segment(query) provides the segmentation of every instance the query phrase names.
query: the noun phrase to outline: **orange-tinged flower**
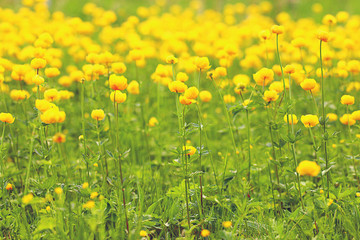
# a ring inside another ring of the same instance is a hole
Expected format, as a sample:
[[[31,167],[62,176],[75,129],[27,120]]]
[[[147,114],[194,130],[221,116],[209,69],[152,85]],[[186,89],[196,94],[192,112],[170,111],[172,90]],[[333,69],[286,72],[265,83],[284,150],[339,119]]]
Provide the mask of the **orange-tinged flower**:
[[[320,41],[327,42],[330,40],[330,34],[328,32],[321,30],[320,29],[317,33],[317,37]]]
[[[305,115],[301,116],[301,121],[304,125],[307,128],[311,127],[315,127],[318,123],[319,125],[319,120],[317,115],[313,115],[309,114],[307,115]]]
[[[114,91],[110,94],[110,98],[112,102],[121,103],[125,102],[127,98],[127,97],[126,93],[122,93],[121,91],[117,90]]]
[[[354,120],[351,114],[344,114],[344,115],[340,117],[340,122],[345,125],[349,125],[351,126],[355,124],[356,122],[355,118]]]
[[[223,97],[224,102],[227,103],[234,103],[236,100],[235,96],[233,96],[229,94],[225,95]]]
[[[332,26],[336,24],[337,22],[336,18],[332,15],[331,14],[327,14],[323,17],[322,22],[325,25]]]
[[[183,148],[183,152],[184,150],[186,155],[190,155],[190,156],[195,154],[196,152],[196,148],[192,146],[184,146]]]
[[[353,105],[355,102],[355,98],[353,96],[349,95],[343,95],[341,98],[341,104],[346,105]]]
[[[11,183],[7,183],[6,187],[4,188],[8,191],[13,190],[13,185]]]
[[[264,92],[264,96],[263,99],[267,102],[276,101],[279,97],[277,92],[273,90],[267,90]]]
[[[32,201],[33,197],[34,197],[32,193],[30,193],[22,197],[22,203],[26,205],[30,203]]]
[[[103,110],[101,109],[96,109],[91,112],[91,116],[94,120],[99,121],[103,120],[105,118],[105,114]]]
[[[283,83],[279,81],[274,81],[276,82],[272,82],[269,87],[269,90],[272,90],[277,92],[278,93],[282,92],[284,90]]]
[[[66,137],[65,134],[61,133],[56,133],[52,138],[53,142],[58,143],[64,143],[66,141]]]
[[[284,26],[275,25],[274,24],[271,28],[272,33],[277,34],[279,35],[284,33]]]
[[[294,66],[290,64],[291,65],[286,65],[284,69],[284,73],[290,74],[295,73],[295,67]]]
[[[118,76],[114,74],[111,74],[109,80],[109,85],[111,89],[116,90],[121,90],[121,91],[126,89],[128,85],[127,83],[127,79],[123,76]]]
[[[30,95],[26,90],[12,90],[10,93],[10,95],[11,99],[12,99],[16,101],[27,99],[31,96]]]
[[[12,124],[13,123],[15,119],[12,115],[13,114],[7,113],[2,112],[1,114],[0,112],[0,121],[6,123]]]
[[[219,77],[219,76],[222,77],[223,77],[227,75],[227,71],[226,68],[222,67],[217,67],[215,70],[215,75]]]
[[[232,222],[230,221],[224,221],[223,223],[222,221],[222,226],[226,228],[230,228],[232,226]]]
[[[184,105],[189,105],[194,102],[194,100],[186,98],[186,97],[181,95],[180,97],[179,95],[179,102]]]
[[[253,73],[253,77],[257,85],[264,86],[268,85],[274,78],[274,74],[273,70],[266,68],[262,68],[254,74]]]
[[[301,176],[310,176],[315,177],[319,174],[321,169],[319,165],[316,162],[305,160],[301,162],[300,162],[296,170],[300,175]]]
[[[35,104],[35,106],[39,111],[44,112],[48,110],[49,109],[54,106],[53,104],[48,101],[44,99],[36,99]]]
[[[268,30],[262,30],[261,32],[260,30],[259,37],[259,38],[265,41],[265,40],[269,40],[271,37],[271,32]]]

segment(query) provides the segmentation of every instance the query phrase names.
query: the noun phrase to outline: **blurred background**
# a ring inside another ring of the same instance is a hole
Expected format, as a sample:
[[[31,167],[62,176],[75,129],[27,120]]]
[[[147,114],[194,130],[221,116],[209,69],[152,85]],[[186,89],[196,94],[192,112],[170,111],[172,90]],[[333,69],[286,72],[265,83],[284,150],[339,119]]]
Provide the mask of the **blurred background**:
[[[291,14],[293,18],[296,18],[308,16],[321,19],[323,15],[328,13],[335,14],[339,11],[347,11],[351,14],[356,14],[360,12],[360,0],[279,0],[266,0],[271,3],[272,3],[273,7],[272,15],[282,11],[286,11]],[[130,15],[136,13],[136,9],[140,6],[150,6],[160,2],[168,6],[175,4],[185,7],[192,1],[186,0],[47,0],[50,10],[53,11],[60,10],[71,16],[82,16],[82,6],[88,2],[92,2],[99,6],[109,10],[113,10],[120,15]],[[205,8],[220,10],[228,3],[236,3],[241,2],[247,5],[262,2],[261,0],[200,0]],[[16,10],[21,7],[21,1],[40,1],[38,0],[0,0],[0,8],[11,8]]]

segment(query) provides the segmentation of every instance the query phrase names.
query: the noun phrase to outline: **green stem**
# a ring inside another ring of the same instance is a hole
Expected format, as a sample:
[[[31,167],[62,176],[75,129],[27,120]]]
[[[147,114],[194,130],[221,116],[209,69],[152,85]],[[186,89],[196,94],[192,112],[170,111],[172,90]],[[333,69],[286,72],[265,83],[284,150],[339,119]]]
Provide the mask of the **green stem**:
[[[25,183],[25,187],[24,194],[26,194],[28,190],[29,180],[31,164],[32,164],[33,147],[34,143],[34,138],[36,126],[33,127],[31,142],[30,143],[29,156],[29,160],[26,173]]]

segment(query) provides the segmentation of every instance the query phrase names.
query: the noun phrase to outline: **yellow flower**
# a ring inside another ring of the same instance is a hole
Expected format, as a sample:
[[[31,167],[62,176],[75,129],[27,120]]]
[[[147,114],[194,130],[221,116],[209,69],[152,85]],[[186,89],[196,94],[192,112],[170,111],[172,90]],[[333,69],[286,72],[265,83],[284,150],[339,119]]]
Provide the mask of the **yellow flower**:
[[[85,189],[89,187],[89,183],[87,182],[86,182],[82,184],[82,188]]]
[[[230,228],[232,226],[232,222],[230,221],[224,221],[222,224],[222,226],[226,228]]]
[[[291,65],[286,65],[284,69],[284,73],[290,74],[295,73],[295,67],[294,66],[290,64]]]
[[[66,140],[66,136],[64,134],[60,133],[57,133],[52,137],[53,141],[53,142],[58,143],[64,143]]]
[[[191,87],[189,88],[185,91],[184,96],[189,99],[196,99],[198,96],[199,92],[197,88],[195,87]]]
[[[185,153],[185,154],[190,156],[196,153],[196,148],[192,146],[183,146],[183,150]]]
[[[206,229],[203,229],[201,232],[201,236],[203,237],[207,237],[210,236],[210,231]]]
[[[54,106],[53,104],[48,101],[44,99],[42,100],[43,99],[39,100],[41,99],[36,99],[35,104],[35,106],[39,111],[44,112],[48,110],[49,109]]]
[[[236,99],[235,96],[233,96],[229,94],[225,95],[223,97],[224,102],[227,103],[234,103]]]
[[[110,98],[112,102],[121,103],[125,102],[127,98],[127,97],[126,93],[122,93],[121,91],[117,90],[115,91],[114,91],[110,94]]]
[[[253,101],[249,99],[245,99],[242,104],[245,108],[247,106]]]
[[[34,197],[32,193],[30,193],[22,197],[22,203],[26,205],[30,203],[32,201],[33,197]]]
[[[294,124],[295,126],[298,122],[298,119],[296,115],[292,114],[290,115],[284,115],[284,120],[287,124],[288,123],[287,120],[289,117],[289,124],[292,125]]]
[[[0,121],[6,123],[12,124],[13,123],[15,119],[12,115],[13,114],[7,113],[0,113]]]
[[[319,120],[317,115],[315,115],[307,114],[309,115],[305,115],[301,116],[301,121],[304,125],[307,128],[317,126],[315,125],[319,124]]]
[[[271,37],[271,32],[268,30],[262,30],[261,32],[260,30],[259,37],[259,38],[265,41],[265,40],[269,40]]]
[[[282,26],[277,25],[273,25],[271,28],[272,33],[277,34],[279,35],[284,33],[284,27]]]
[[[60,187],[58,187],[54,189],[54,191],[57,195],[61,195],[63,193],[63,189]]]
[[[31,63],[31,67],[35,69],[45,68],[43,67],[45,67],[47,62],[46,61],[45,59],[39,58],[36,58],[32,59]]]
[[[274,74],[273,70],[266,68],[262,68],[254,74],[253,73],[253,78],[255,81],[257,85],[264,86],[268,85],[274,78]]]
[[[195,102],[197,101],[187,98],[186,97],[181,95],[180,97],[179,95],[179,102],[184,105],[189,105],[193,103],[194,102]]]
[[[181,93],[185,92],[187,88],[188,88],[186,84],[180,81],[173,81],[169,83],[168,87],[171,92]]]
[[[332,15],[331,14],[327,14],[323,17],[322,22],[325,26],[326,25],[332,26],[336,24],[337,22],[336,18]]]
[[[201,101],[206,102],[212,101],[211,100],[212,98],[212,94],[208,91],[204,90],[199,93],[199,94]]]
[[[45,100],[50,101],[48,102],[52,102],[58,99],[58,91],[55,89],[49,89],[44,92],[44,96]]]
[[[145,230],[141,230],[139,233],[140,236],[143,237],[147,237],[148,235],[146,231]]]
[[[11,183],[7,183],[6,187],[4,188],[8,191],[13,190],[13,185]]]
[[[183,72],[178,72],[176,76],[176,81],[184,82],[188,81],[189,78],[187,74]]]
[[[305,160],[301,162],[300,162],[296,170],[300,175],[301,176],[310,176],[315,177],[319,174],[321,169],[319,165],[316,162]]]
[[[349,125],[351,126],[355,124],[356,122],[355,118],[354,120],[351,114],[345,114],[341,117],[340,118],[340,122],[345,125]]]
[[[127,88],[128,93],[135,95],[138,95],[140,93],[139,88],[139,83],[136,81],[134,80],[130,82]]]
[[[355,120],[359,121],[360,119],[360,110],[356,110],[358,111],[354,111],[351,115],[351,117]]]
[[[45,75],[49,78],[55,77],[61,74],[60,73],[60,72],[58,68],[53,67],[51,68],[46,68],[45,71]]]
[[[360,197],[360,192],[357,192],[356,195],[356,197]]]
[[[98,192],[93,192],[90,194],[90,198],[93,199],[94,199],[99,195]]]
[[[316,87],[316,81],[313,79],[307,79],[303,80],[300,84],[301,88],[307,91],[312,90]]]
[[[343,23],[347,21],[349,18],[349,13],[344,11],[341,11],[336,14],[336,18],[339,23]]]
[[[274,81],[276,82],[272,82],[269,87],[269,90],[272,90],[277,92],[278,93],[282,92],[284,90],[283,83],[279,81]]]
[[[317,33],[317,37],[320,41],[327,42],[330,40],[330,34],[328,32],[321,30],[320,29]]]
[[[83,203],[83,208],[90,209],[94,208],[95,206],[95,202],[92,200],[89,201],[84,204]]]
[[[26,90],[13,90],[10,92],[10,96],[13,100],[17,101],[27,99],[31,96],[30,95]]]
[[[95,109],[97,110],[93,110],[91,113],[91,116],[94,120],[99,121],[103,120],[105,118],[105,114],[103,110],[101,109]]]
[[[332,122],[337,120],[338,118],[338,116],[334,113],[328,113],[326,116],[329,120],[330,121]]]
[[[36,85],[40,85],[45,82],[44,78],[39,75],[36,75],[32,77],[32,82]]]
[[[150,127],[154,127],[159,123],[158,120],[154,117],[152,117],[149,119],[149,123],[148,123]]]
[[[328,199],[328,201],[327,206],[331,206],[334,200],[332,199]]]
[[[215,70],[215,75],[218,76],[223,77],[227,75],[227,71],[226,68],[222,67],[217,67]]]
[[[172,55],[170,55],[166,57],[166,63],[171,64],[176,64],[178,61],[179,60]]]
[[[209,61],[207,57],[196,57],[194,61],[194,65],[196,66],[198,70],[206,70],[210,68],[211,67]]]
[[[273,90],[267,90],[264,92],[264,96],[263,99],[267,102],[276,101],[279,97],[277,92]]]
[[[121,91],[126,89],[128,85],[127,83],[127,79],[123,76],[118,76],[114,74],[111,74],[109,80],[109,85],[111,89],[116,90],[121,90]]]
[[[113,72],[119,74],[123,74],[127,69],[124,63],[120,62],[114,62],[116,63],[112,63],[111,68]]]
[[[341,98],[341,104],[346,105],[353,105],[355,102],[355,98],[353,96],[347,95],[343,95]]]

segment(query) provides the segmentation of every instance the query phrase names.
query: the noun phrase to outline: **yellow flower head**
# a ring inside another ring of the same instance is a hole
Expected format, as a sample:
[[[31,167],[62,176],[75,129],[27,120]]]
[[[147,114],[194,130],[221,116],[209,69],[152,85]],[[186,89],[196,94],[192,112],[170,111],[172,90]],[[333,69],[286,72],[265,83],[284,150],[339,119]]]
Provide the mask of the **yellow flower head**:
[[[296,115],[294,114],[287,114],[289,115],[284,115],[284,120],[287,124],[288,122],[288,118],[289,120],[289,124],[292,125],[294,124],[295,126],[298,122],[298,119]]]
[[[301,176],[310,176],[315,177],[319,174],[321,169],[319,165],[316,162],[305,160],[301,162],[300,162],[296,170],[300,175]]]
[[[341,104],[346,105],[353,105],[355,102],[355,98],[353,96],[349,95],[343,95],[341,98]]]
[[[84,204],[83,203],[83,208],[90,209],[94,208],[95,206],[95,202],[93,200],[89,200],[89,201]]]
[[[195,87],[191,87],[189,88],[185,91],[184,96],[189,99],[196,99],[198,96],[199,92],[197,88]]]
[[[166,63],[171,64],[176,64],[178,61],[179,60],[172,55],[170,55],[166,57]]]
[[[274,24],[271,28],[272,33],[279,35],[284,33],[284,26],[275,25]]]
[[[63,193],[63,189],[60,187],[58,187],[54,189],[54,191],[57,195],[61,195]]]
[[[33,197],[34,197],[32,193],[30,193],[22,197],[22,203],[26,205],[30,203],[32,201]]]
[[[351,114],[344,114],[344,115],[340,117],[340,122],[344,125],[349,125],[351,126],[355,124],[356,122],[355,118],[354,120]]]
[[[186,84],[180,81],[173,81],[169,83],[168,87],[171,92],[181,93],[185,92],[187,88],[188,88]]]
[[[204,90],[200,92],[199,95],[202,102],[207,102],[211,101],[212,97],[212,94],[208,91]]]
[[[196,57],[194,61],[194,65],[196,66],[198,70],[206,70],[210,68],[211,67],[209,61],[210,60],[206,57]]]
[[[58,143],[64,143],[66,140],[66,135],[62,133],[57,133],[52,137],[53,141],[53,142]]]
[[[60,72],[58,68],[53,67],[51,68],[46,68],[45,71],[45,75],[49,78],[55,77],[61,74],[60,73]]]
[[[45,82],[44,78],[39,75],[36,75],[32,77],[32,82],[36,85],[40,85]]]
[[[150,127],[154,127],[159,123],[158,120],[154,117],[152,117],[149,119],[149,123],[148,123]]]
[[[317,33],[317,37],[320,41],[327,42],[330,40],[330,34],[328,32],[321,30],[320,29]]]
[[[103,110],[101,109],[96,109],[91,112],[91,116],[94,120],[99,121],[103,120],[105,118],[105,114]]]
[[[145,230],[141,230],[139,233],[140,237],[147,237],[148,235],[146,231]]]
[[[304,125],[307,128],[317,126],[315,125],[319,124],[319,120],[317,115],[315,115],[307,114],[309,115],[305,115],[301,116],[301,121]]]
[[[354,111],[351,115],[351,117],[355,120],[359,121],[360,119],[360,110],[356,110],[358,111]]]
[[[35,69],[45,68],[43,67],[45,67],[47,62],[46,61],[45,59],[39,58],[36,58],[32,59],[31,63],[31,67]]]
[[[256,72],[257,73],[253,74],[253,78],[255,81],[257,85],[264,86],[268,85],[274,78],[274,74],[273,70],[267,68],[263,68]]]
[[[226,228],[230,228],[232,226],[232,222],[230,221],[224,221],[222,224],[222,226]]]
[[[126,101],[127,97],[126,93],[122,93],[121,91],[117,90],[112,92],[111,91],[110,98],[112,102],[114,102],[118,103],[122,103]]]
[[[185,82],[188,81],[189,78],[187,74],[183,72],[178,72],[176,76],[176,80],[181,82]]]
[[[127,83],[127,79],[123,76],[118,76],[114,74],[111,74],[109,80],[109,85],[111,89],[116,90],[121,90],[121,91],[126,89],[128,85]]]
[[[135,95],[138,95],[140,92],[139,87],[139,83],[135,80],[134,80],[130,82],[127,88],[128,93]]]
[[[195,147],[191,146],[184,146],[183,149],[184,152],[185,150],[185,154],[189,156],[194,155],[196,152],[197,151]]]
[[[94,199],[99,195],[98,192],[93,192],[90,194],[90,198],[93,199]]]
[[[6,187],[4,188],[8,191],[13,190],[13,185],[11,183],[7,183]]]
[[[49,101],[50,102],[56,101],[57,100],[59,96],[59,92],[56,89],[52,88],[54,89],[49,89],[44,92],[44,96],[45,100]]]
[[[0,113],[0,121],[6,123],[12,124],[13,123],[15,119],[12,115],[13,114],[7,113]]]
[[[279,97],[278,93],[276,91],[272,90],[266,90],[264,93],[263,99],[267,102],[276,101]]]
[[[201,232],[201,236],[203,237],[207,237],[210,236],[210,231],[206,229],[203,229]]]
[[[300,83],[301,88],[307,91],[313,90],[316,86],[316,81],[313,79],[306,79]]]
[[[276,82],[272,82],[269,87],[269,90],[272,90],[278,93],[280,93],[284,90],[283,83],[279,81],[274,81]]]
[[[127,69],[124,63],[120,62],[114,62],[116,63],[112,63],[111,68],[114,73],[119,74],[123,74]]]
[[[330,122],[336,121],[338,118],[338,116],[334,113],[329,113],[326,115]]]

